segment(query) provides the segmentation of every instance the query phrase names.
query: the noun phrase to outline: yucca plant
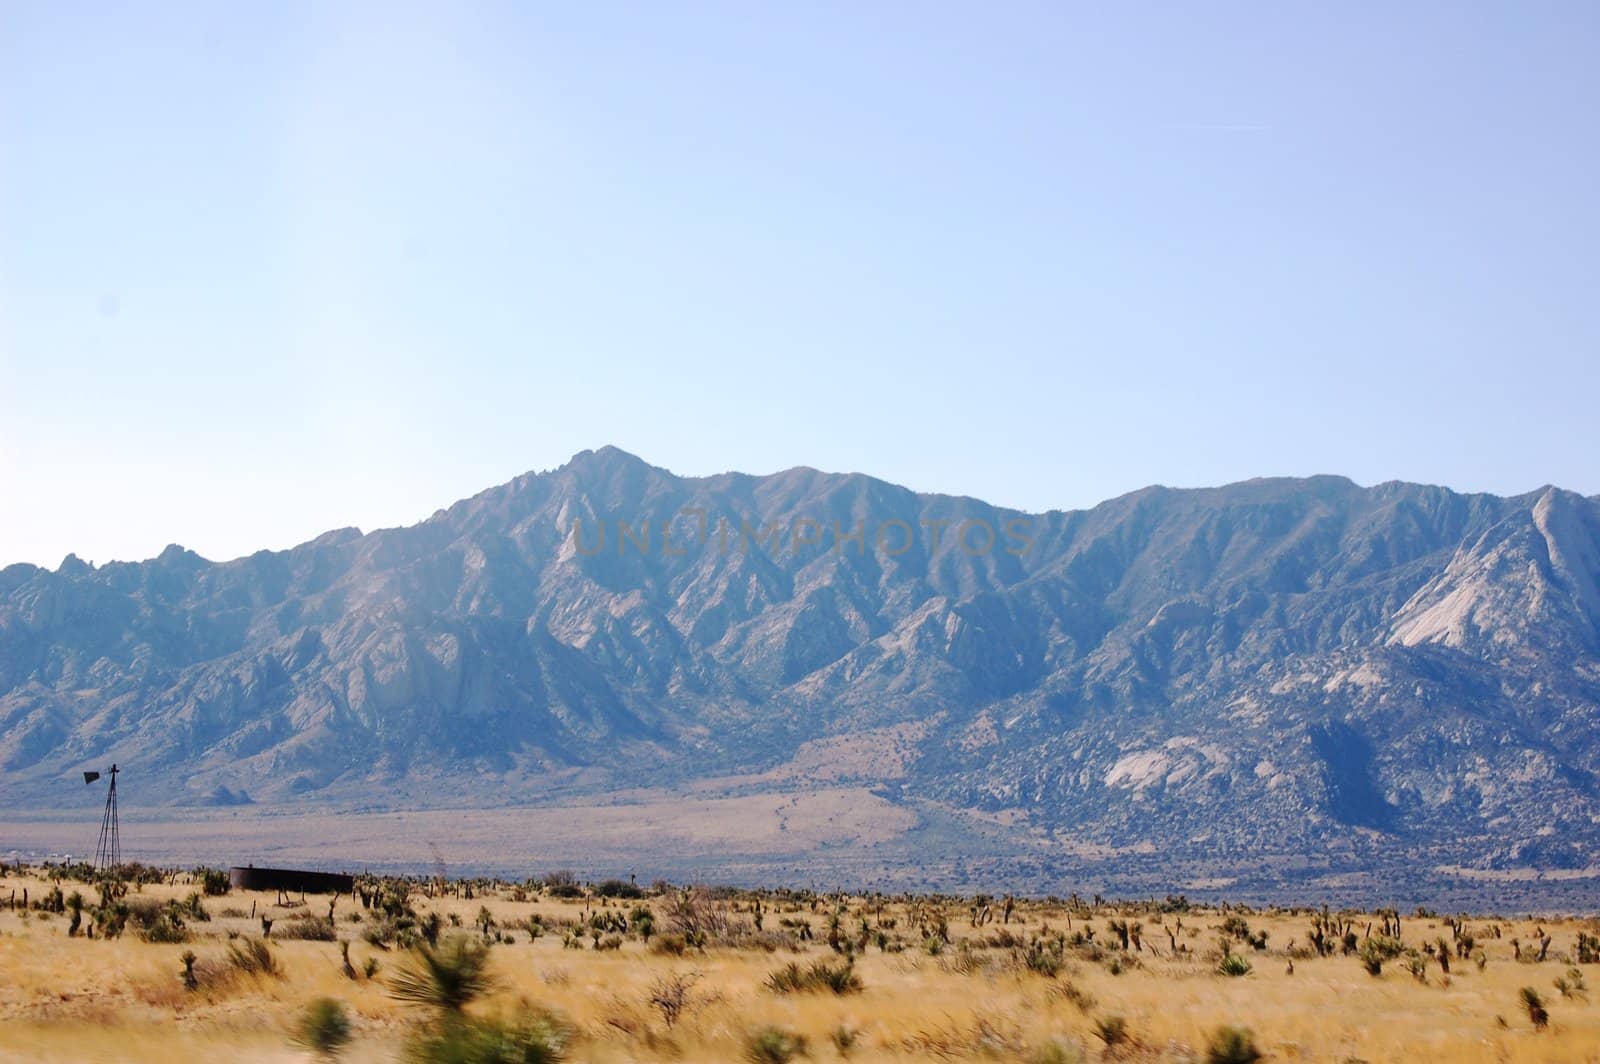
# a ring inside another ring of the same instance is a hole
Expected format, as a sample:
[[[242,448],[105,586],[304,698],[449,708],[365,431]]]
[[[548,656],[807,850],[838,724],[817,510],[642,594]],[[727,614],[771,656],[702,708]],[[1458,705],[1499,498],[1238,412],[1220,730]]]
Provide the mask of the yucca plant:
[[[343,1006],[336,999],[321,997],[310,1002],[297,1025],[293,1037],[295,1043],[309,1049],[320,1057],[331,1061],[351,1040],[351,1024]]]
[[[752,1064],[788,1064],[794,1057],[807,1054],[807,1045],[804,1037],[786,1029],[769,1025],[757,1029],[747,1034],[744,1050],[744,1059]]]
[[[825,961],[818,961],[805,968],[792,962],[771,973],[765,982],[767,988],[776,993],[819,992],[825,991],[840,995],[858,992],[864,987],[849,961],[838,965],[830,965]]]
[[[491,989],[494,981],[488,971],[489,948],[462,935],[445,938],[437,947],[422,944],[416,948],[405,963],[389,979],[390,996],[404,1003],[435,1008],[445,1014],[458,1014],[470,1003]]]
[[[281,975],[281,969],[274,954],[266,942],[261,939],[246,938],[229,943],[226,960],[229,966],[242,974],[277,976]]]
[[[1251,963],[1241,955],[1229,952],[1222,958],[1217,967],[1217,973],[1232,977],[1241,977],[1249,974],[1253,969]]]
[[[1536,1030],[1543,1030],[1548,1026],[1549,1018],[1548,1012],[1541,997],[1533,987],[1523,987],[1520,991],[1520,999],[1532,1023]]]
[[[1224,1026],[1213,1032],[1208,1041],[1205,1058],[1206,1064],[1254,1064],[1263,1059],[1263,1053],[1257,1048],[1252,1033],[1247,1029],[1230,1026]]]

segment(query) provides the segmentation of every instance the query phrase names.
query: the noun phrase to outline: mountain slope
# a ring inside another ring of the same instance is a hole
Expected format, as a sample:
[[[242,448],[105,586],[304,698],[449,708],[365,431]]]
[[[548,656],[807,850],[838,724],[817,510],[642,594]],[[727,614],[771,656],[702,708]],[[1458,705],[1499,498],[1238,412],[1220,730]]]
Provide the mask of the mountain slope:
[[[174,546],[152,561],[92,568],[70,556],[55,573],[22,564],[0,571],[0,799],[26,802],[79,768],[117,757],[184,802],[231,794],[369,802],[380,784],[413,801],[499,801],[752,774],[787,765],[790,777],[859,780],[893,799],[1019,817],[1045,838],[1123,847],[1282,853],[1349,841],[1421,847],[1461,863],[1585,864],[1593,859],[1600,813],[1600,503],[1551,488],[1512,500],[1398,483],[1363,489],[1343,479],[1263,480],[1204,490],[1147,489],[1082,512],[1025,515],[964,498],[920,495],[867,477],[796,469],[773,475],[680,478],[609,447],[469,498],[408,529],[332,532],[299,547],[215,564]]]

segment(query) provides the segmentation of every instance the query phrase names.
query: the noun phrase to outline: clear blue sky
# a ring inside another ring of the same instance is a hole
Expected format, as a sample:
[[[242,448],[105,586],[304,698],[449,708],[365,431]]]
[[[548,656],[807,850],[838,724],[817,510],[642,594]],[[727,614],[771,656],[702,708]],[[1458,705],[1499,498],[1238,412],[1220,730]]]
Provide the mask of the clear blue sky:
[[[1147,484],[1202,485],[1270,474],[1343,473],[1367,484],[1397,477],[1513,494],[1549,482],[1600,493],[1600,196],[1600,6],[1593,4],[1114,4],[70,4],[2,0],[0,41],[0,562],[149,557],[174,540],[217,558],[296,543],[332,526],[408,524],[473,491],[610,442],[684,474],[816,465],[1033,509],[1080,507]]]

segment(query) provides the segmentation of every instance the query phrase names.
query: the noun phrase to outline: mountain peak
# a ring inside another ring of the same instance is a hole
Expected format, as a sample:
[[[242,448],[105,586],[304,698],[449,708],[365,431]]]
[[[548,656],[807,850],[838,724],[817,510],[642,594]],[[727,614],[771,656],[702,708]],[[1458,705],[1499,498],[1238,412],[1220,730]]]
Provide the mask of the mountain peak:
[[[68,553],[58,567],[57,573],[61,575],[72,576],[86,575],[94,571],[94,567],[80,558],[74,553]]]
[[[583,471],[613,471],[625,469],[652,469],[656,468],[637,456],[618,447],[608,444],[596,449],[586,449],[573,455],[562,468]]]
[[[266,802],[369,800],[374,790],[447,783],[452,800],[494,802],[628,786],[680,789],[731,778],[881,787],[884,765],[867,751],[895,749],[895,802],[1016,817],[1031,831],[1062,830],[1104,846],[1187,839],[1203,854],[1310,848],[1377,824],[1396,841],[1430,839],[1440,861],[1470,861],[1485,837],[1558,835],[1585,860],[1600,859],[1600,793],[1594,723],[1600,714],[1600,506],[1567,492],[1506,499],[1403,486],[1359,489],[1342,477],[1270,478],[1210,489],[1151,488],[1089,511],[1033,516],[803,466],[772,474],[681,478],[611,445],[464,500],[419,525],[374,533],[332,532],[300,548],[212,564],[174,544],[152,561],[95,568],[70,555],[56,580],[25,566],[3,570],[0,600],[0,800],[43,794],[88,755],[141,763],[151,782],[203,804],[222,786]]]
[[[207,562],[202,556],[175,543],[167,546],[155,560],[157,564],[170,568],[180,567],[193,569],[204,566]]]

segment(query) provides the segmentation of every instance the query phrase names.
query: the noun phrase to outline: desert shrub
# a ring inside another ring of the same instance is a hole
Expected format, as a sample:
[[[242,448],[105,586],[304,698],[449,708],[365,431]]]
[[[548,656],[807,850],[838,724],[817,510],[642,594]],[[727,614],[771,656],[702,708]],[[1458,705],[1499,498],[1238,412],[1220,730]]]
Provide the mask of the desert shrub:
[[[103,904],[95,912],[94,923],[100,930],[101,936],[105,938],[120,938],[131,915],[126,902],[118,901],[107,904]]]
[[[183,919],[198,922],[209,922],[211,918],[209,912],[205,909],[200,892],[196,891],[189,894],[181,903],[175,902],[168,902],[169,911],[176,911]]]
[[[771,973],[764,984],[771,992],[783,994],[802,992],[830,992],[840,996],[861,991],[864,986],[849,961],[836,965],[831,965],[826,961],[818,961],[803,968],[798,964],[792,962]]]
[[[409,949],[416,945],[419,938],[426,942],[430,933],[435,937],[429,945],[437,944],[438,925],[428,922],[422,927],[412,915],[402,915],[398,917],[388,916],[378,917],[368,924],[362,934],[363,939],[370,945],[386,949],[392,944],[402,949]]]
[[[1554,985],[1563,998],[1583,997],[1587,988],[1582,971],[1577,968],[1569,968],[1565,976],[1557,977],[1554,981]]]
[[[146,942],[169,944],[183,943],[189,941],[190,933],[180,918],[163,912],[155,922],[141,932],[141,936]]]
[[[602,882],[595,888],[595,892],[598,896],[610,898],[639,899],[645,897],[645,892],[635,884],[618,879],[609,879]]]
[[[1086,1014],[1092,1011],[1097,1003],[1095,998],[1072,982],[1064,981],[1051,987],[1051,991],[1070,1003],[1081,1012]]]
[[[1035,1048],[1028,1058],[1030,1064],[1078,1064],[1085,1059],[1081,1046],[1066,1040],[1057,1038],[1048,1040]]]
[[[448,938],[436,947],[422,945],[413,951],[408,960],[389,980],[390,995],[403,1003],[433,1007],[445,1013],[459,1013],[468,1004],[488,991],[494,985],[488,970],[488,948],[463,934]]]
[[[127,899],[122,903],[126,909],[127,919],[143,932],[149,929],[163,916],[164,906],[160,901],[152,897],[143,897],[137,896]]]
[[[66,899],[66,909],[71,915],[71,920],[68,932],[69,938],[77,935],[81,927],[85,902],[81,892],[73,891]]]
[[[559,898],[577,898],[583,896],[583,890],[578,880],[576,873],[569,870],[559,870],[548,873],[543,877],[542,884],[546,893],[552,897]]]
[[[651,952],[666,955],[681,956],[687,952],[688,946],[685,936],[675,933],[658,935],[650,944]]]
[[[1059,945],[1047,946],[1044,942],[1035,940],[1021,956],[1021,966],[1028,971],[1050,978],[1055,978],[1061,971],[1065,963],[1063,953]]]
[[[1401,963],[1403,968],[1420,982],[1426,982],[1427,965],[1426,961],[1421,954],[1414,950],[1409,950],[1404,956]]]
[[[1108,1050],[1113,1050],[1127,1043],[1131,1036],[1125,1019],[1117,1015],[1108,1015],[1095,1019],[1095,1034],[1105,1045]]]
[[[139,929],[140,937],[149,942],[171,944],[189,941],[189,933],[186,926],[183,907],[178,902],[170,902],[163,905],[150,898],[134,898],[125,905],[127,916]]]
[[[671,1029],[694,1004],[693,988],[700,978],[700,972],[672,972],[660,978],[652,985],[647,1000],[649,1005],[660,1013],[667,1028]]]
[[[199,882],[205,896],[219,896],[228,894],[231,889],[231,883],[228,871],[202,866],[194,870],[195,879]]]
[[[297,1024],[293,1036],[294,1042],[325,1058],[333,1058],[351,1040],[351,1024],[343,1006],[336,999],[321,997],[309,1003]]]
[[[1205,1056],[1206,1064],[1254,1064],[1263,1059],[1263,1053],[1257,1048],[1252,1033],[1247,1029],[1225,1025],[1212,1033],[1208,1040]]]
[[[1522,987],[1519,996],[1532,1024],[1536,1030],[1543,1030],[1548,1026],[1549,1018],[1548,1012],[1541,997],[1533,987]]]
[[[717,904],[718,891],[712,888],[695,887],[669,892],[662,905],[662,917],[670,930],[683,935],[689,946],[700,948],[712,943],[735,944],[753,929],[753,922],[734,919],[725,908]]]
[[[1217,966],[1217,973],[1231,977],[1239,977],[1247,975],[1253,970],[1250,962],[1241,955],[1229,952],[1222,959]]]
[[[797,1056],[806,1055],[807,1043],[803,1036],[784,1028],[768,1025],[756,1029],[747,1034],[744,1047],[744,1059],[752,1064],[787,1064]]]
[[[845,1024],[840,1024],[831,1030],[829,1036],[830,1040],[838,1054],[842,1057],[846,1057],[852,1052],[859,1042],[861,1034],[860,1030]]]
[[[1390,936],[1376,935],[1367,939],[1362,952],[1371,952],[1377,955],[1383,960],[1387,961],[1399,956],[1405,952],[1405,945],[1398,939]]]
[[[280,939],[332,942],[338,940],[334,923],[325,916],[307,915],[287,921],[276,929]]]
[[[50,890],[34,904],[41,913],[59,914],[65,911],[65,900],[61,888],[58,884],[52,886]]]
[[[248,975],[282,976],[282,970],[273,951],[265,940],[257,938],[242,938],[228,944],[225,962],[233,971]]]
[[[406,1046],[405,1059],[416,1064],[558,1064],[566,1059],[571,1036],[570,1027],[555,1014],[532,1008],[521,1016],[510,1019],[491,1018],[483,1019],[454,1016],[437,1025],[414,1034]]]

